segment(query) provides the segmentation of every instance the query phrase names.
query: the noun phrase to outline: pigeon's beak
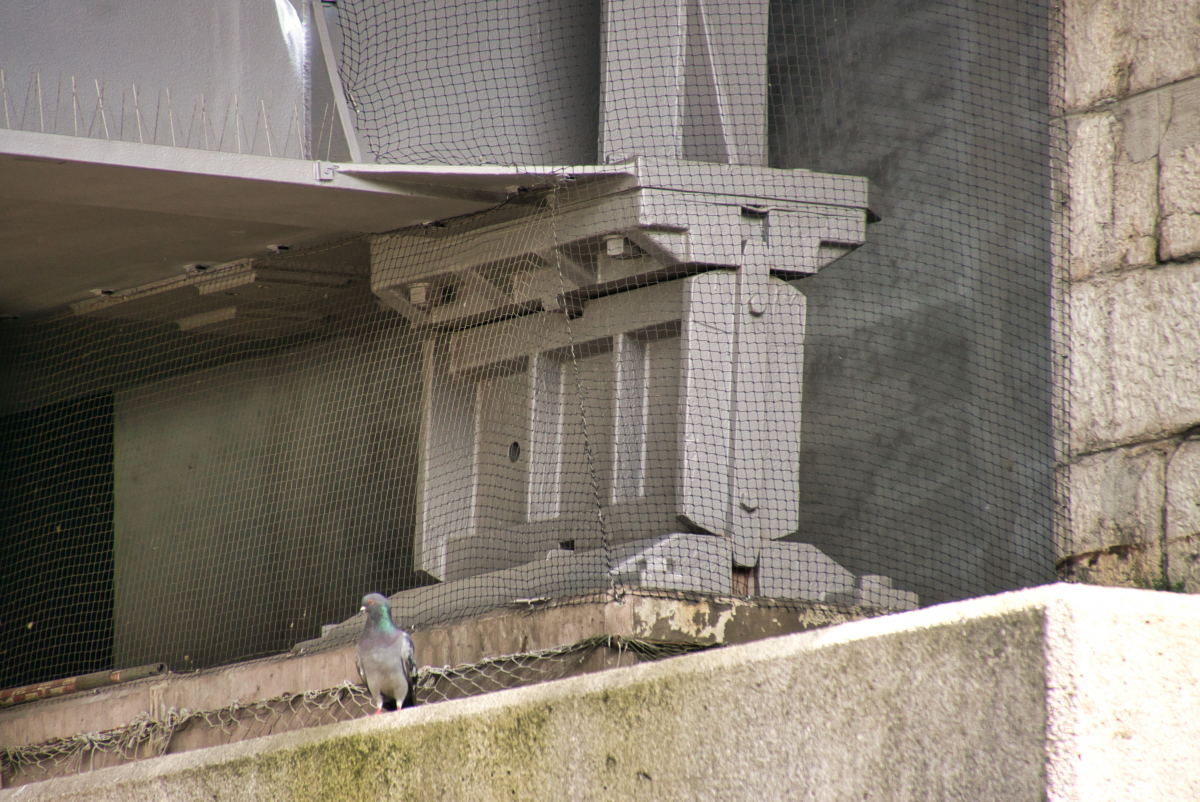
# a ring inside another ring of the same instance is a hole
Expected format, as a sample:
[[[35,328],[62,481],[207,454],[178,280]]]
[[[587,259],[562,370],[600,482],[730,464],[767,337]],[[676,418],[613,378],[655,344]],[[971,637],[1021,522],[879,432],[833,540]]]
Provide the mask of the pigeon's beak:
[[[366,610],[366,606],[364,605],[360,607],[360,612],[365,612]]]

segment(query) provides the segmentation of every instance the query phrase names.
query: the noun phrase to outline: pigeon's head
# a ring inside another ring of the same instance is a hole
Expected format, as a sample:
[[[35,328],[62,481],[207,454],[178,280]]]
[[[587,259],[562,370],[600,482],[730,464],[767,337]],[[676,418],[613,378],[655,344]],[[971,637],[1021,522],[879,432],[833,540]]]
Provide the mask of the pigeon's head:
[[[363,597],[361,611],[366,612],[369,619],[376,621],[385,620],[389,620],[388,609],[388,599],[380,593],[370,593]]]

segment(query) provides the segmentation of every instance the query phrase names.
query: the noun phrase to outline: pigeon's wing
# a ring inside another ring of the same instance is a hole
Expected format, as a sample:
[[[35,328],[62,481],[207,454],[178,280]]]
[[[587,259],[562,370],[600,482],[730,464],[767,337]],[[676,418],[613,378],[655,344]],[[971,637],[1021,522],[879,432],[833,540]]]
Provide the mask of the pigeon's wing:
[[[402,667],[404,674],[408,681],[408,691],[405,698],[400,706],[414,706],[416,702],[415,691],[417,680],[417,673],[415,659],[415,650],[408,632],[401,630],[402,656]]]
[[[356,649],[355,666],[362,685],[369,686],[362,660],[361,649]]]

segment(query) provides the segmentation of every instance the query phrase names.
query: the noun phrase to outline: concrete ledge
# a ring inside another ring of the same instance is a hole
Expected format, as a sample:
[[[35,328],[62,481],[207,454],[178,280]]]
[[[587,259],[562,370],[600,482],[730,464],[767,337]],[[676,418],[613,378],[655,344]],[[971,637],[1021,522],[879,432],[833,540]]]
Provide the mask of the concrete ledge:
[[[1032,590],[935,607],[648,664],[147,761],[5,791],[0,799],[145,800],[339,799],[686,798],[1060,799],[1200,798],[1200,777],[1191,768],[1200,738],[1200,598],[1151,591],[1055,585]]]
[[[667,644],[711,645],[738,643],[840,623],[880,613],[880,608],[783,600],[628,594],[618,603],[606,594],[551,601],[529,602],[441,626],[418,628],[413,634],[421,666],[467,666],[490,658],[569,646],[599,636],[618,636]],[[169,674],[120,685],[0,709],[0,751],[124,727],[142,718],[162,723],[171,710],[217,710],[236,702],[248,706],[283,695],[326,689],[357,680],[353,652],[361,630],[361,616],[323,638],[298,644],[292,653],[193,673]],[[167,753],[179,753],[258,737],[258,723],[249,718],[244,728],[227,720],[220,726],[197,720],[174,732],[165,747]],[[365,716],[367,709],[353,706],[300,710],[271,724],[274,732]],[[21,785],[76,773],[74,760],[8,768],[0,785]],[[566,672],[569,676],[639,662],[639,657],[615,646],[600,648]],[[99,769],[154,755],[148,747],[133,755],[101,750],[88,752],[83,765]]]

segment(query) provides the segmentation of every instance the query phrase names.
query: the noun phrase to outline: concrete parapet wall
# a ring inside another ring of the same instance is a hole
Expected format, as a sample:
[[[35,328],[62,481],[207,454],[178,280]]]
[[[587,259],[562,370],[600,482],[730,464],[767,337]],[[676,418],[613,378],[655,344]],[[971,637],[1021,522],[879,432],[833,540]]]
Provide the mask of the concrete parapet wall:
[[[33,759],[5,764],[0,786],[25,785],[86,770],[114,766],[160,754],[175,754],[361,716],[369,710],[351,699],[317,699],[312,706],[294,699],[278,704],[283,698],[319,692],[358,682],[353,653],[361,628],[361,617],[321,639],[298,643],[291,653],[206,671],[164,675],[100,689],[0,709],[0,750],[16,750]],[[840,623],[881,613],[881,608],[780,600],[626,594],[620,599],[598,594],[566,600],[530,602],[444,625],[418,628],[413,634],[419,666],[471,666],[505,655],[521,655],[567,647],[598,637],[630,638],[661,645],[707,646],[738,643]],[[130,751],[99,747],[78,751],[73,759],[49,757],[67,741],[131,727],[159,725],[190,710],[214,713],[177,728],[166,728],[165,743],[145,743]],[[639,654],[623,651],[615,641],[560,669],[543,664],[538,671],[556,676],[587,673],[639,662]],[[264,720],[236,717],[231,705],[247,710],[257,707]],[[276,717],[263,707],[273,703],[287,713]]]
[[[1200,591],[1197,507],[1200,492],[1190,474],[1195,446],[1188,440],[1200,423],[1200,332],[1194,311],[1200,306],[1200,54],[1200,0],[1147,0],[1140,2],[1066,0],[1064,7],[1063,109],[1068,139],[1069,258],[1057,267],[1067,286],[1058,314],[1069,323],[1070,369],[1061,377],[1070,411],[1063,466],[1069,519],[1059,552],[1059,576],[1087,582]]]
[[[1,792],[0,800],[246,799],[805,798],[1080,800],[1198,797],[1200,780],[1190,768],[1200,740],[1200,599],[1174,594],[1060,584],[833,627],[649,664],[153,760]]]

